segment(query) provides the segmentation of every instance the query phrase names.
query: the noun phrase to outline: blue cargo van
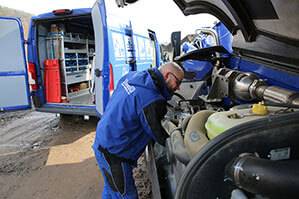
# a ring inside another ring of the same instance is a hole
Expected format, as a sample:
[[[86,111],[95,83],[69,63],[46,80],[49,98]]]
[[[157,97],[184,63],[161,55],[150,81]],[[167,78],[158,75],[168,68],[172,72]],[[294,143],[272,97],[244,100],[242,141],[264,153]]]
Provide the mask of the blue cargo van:
[[[93,116],[102,114],[119,79],[129,71],[142,70],[159,65],[160,61],[159,47],[154,31],[146,30],[147,34],[134,32],[134,27],[130,21],[120,22],[113,16],[107,15],[104,1],[96,1],[92,9],[66,9],[58,10],[32,17],[27,41],[24,38],[22,25],[19,19],[15,18],[0,17],[0,25],[1,29],[0,38],[0,86],[1,97],[0,102],[0,111],[27,109],[31,108],[32,100],[35,108],[38,111],[66,114],[89,115]],[[44,62],[48,60],[58,60],[59,66],[58,73],[49,72]],[[50,93],[56,96],[54,101],[46,97]],[[27,58],[24,46],[27,43]],[[46,77],[50,83],[45,84]]]

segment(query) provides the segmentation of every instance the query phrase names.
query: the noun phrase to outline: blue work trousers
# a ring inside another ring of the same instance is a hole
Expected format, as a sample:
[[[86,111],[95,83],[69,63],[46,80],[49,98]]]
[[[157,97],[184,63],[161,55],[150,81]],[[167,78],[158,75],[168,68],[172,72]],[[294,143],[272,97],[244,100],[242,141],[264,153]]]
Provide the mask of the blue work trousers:
[[[126,162],[110,156],[100,151],[97,148],[93,147],[96,159],[100,170],[103,176],[104,180],[104,188],[102,194],[102,199],[138,199],[137,191],[133,177],[132,169],[133,171],[133,166]]]

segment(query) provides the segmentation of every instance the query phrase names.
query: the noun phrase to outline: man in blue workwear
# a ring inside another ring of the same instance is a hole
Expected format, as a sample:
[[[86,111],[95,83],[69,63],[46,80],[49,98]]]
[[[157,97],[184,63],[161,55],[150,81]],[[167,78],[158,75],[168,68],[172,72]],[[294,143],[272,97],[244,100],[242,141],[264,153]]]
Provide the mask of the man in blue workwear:
[[[172,95],[179,87],[184,76],[184,72],[180,66],[173,62],[162,65],[157,70],[156,68],[145,71],[137,72],[130,72],[119,80],[119,82],[96,129],[96,136],[93,147],[100,170],[104,178],[104,189],[102,195],[102,199],[113,199],[120,198],[133,199],[138,197],[132,173],[133,167],[137,165],[137,160],[143,152],[147,144],[152,140],[156,141],[163,146],[168,135],[161,125],[161,121],[166,113],[166,101],[171,99]]]

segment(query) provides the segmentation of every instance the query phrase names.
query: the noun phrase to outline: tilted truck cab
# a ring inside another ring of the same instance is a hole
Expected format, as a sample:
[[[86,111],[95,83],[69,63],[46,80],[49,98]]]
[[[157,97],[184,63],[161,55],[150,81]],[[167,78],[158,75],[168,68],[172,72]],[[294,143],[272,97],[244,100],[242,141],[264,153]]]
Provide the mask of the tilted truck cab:
[[[107,14],[104,1],[97,1],[92,8],[68,10],[62,9],[32,17],[27,41],[25,41],[20,20],[14,18],[0,17],[1,26],[0,47],[1,54],[0,69],[1,94],[0,105],[1,111],[24,109],[31,108],[31,97],[36,111],[52,112],[54,113],[101,116],[118,81],[121,77],[130,71],[141,70],[160,65],[160,54],[155,33],[149,29],[142,32],[135,32],[131,22]],[[25,42],[27,46],[27,58],[24,48]]]
[[[163,125],[170,135],[165,147],[157,144],[149,146],[146,153],[152,184],[153,198],[174,198],[178,199],[215,198],[297,198],[299,193],[299,144],[298,139],[299,111],[299,18],[296,11],[299,6],[299,2],[288,0],[250,1],[174,0],[184,15],[193,15],[201,13],[209,13],[217,17],[221,23],[209,29],[199,29],[194,35],[199,37],[197,41],[191,41],[192,45],[196,47],[188,51],[185,46],[185,53],[179,52],[182,47],[176,33],[172,36],[177,55],[174,59],[182,65],[186,75],[179,92],[174,95]],[[117,1],[120,7],[133,2],[129,1]],[[207,42],[209,37],[214,37],[214,42]],[[224,24],[225,29],[220,28]]]

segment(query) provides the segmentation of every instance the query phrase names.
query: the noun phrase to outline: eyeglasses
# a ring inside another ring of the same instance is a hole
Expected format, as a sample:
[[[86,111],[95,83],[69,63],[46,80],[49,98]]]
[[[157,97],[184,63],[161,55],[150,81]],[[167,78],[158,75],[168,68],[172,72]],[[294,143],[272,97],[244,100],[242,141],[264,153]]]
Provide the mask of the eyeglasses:
[[[179,85],[182,83],[182,79],[181,81],[179,78],[177,78],[175,74],[171,72],[169,72],[176,80],[176,84]]]

